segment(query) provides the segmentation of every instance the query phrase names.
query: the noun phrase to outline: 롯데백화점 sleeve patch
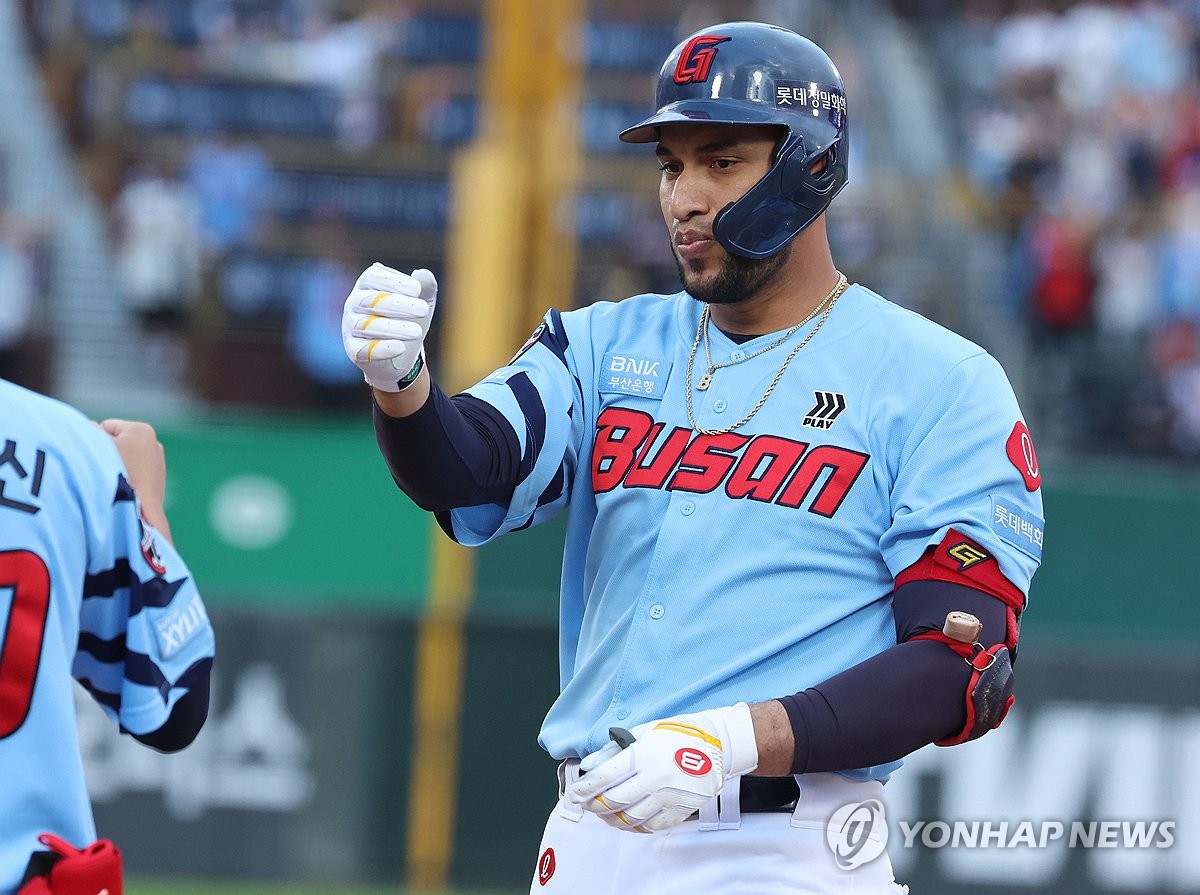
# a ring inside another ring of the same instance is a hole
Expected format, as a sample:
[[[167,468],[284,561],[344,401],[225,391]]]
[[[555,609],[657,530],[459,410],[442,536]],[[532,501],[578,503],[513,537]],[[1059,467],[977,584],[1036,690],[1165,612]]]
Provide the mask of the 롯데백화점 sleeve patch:
[[[994,532],[1005,542],[1040,562],[1042,555],[1045,522],[1042,518],[1017,506],[1013,501],[993,495],[991,525]]]

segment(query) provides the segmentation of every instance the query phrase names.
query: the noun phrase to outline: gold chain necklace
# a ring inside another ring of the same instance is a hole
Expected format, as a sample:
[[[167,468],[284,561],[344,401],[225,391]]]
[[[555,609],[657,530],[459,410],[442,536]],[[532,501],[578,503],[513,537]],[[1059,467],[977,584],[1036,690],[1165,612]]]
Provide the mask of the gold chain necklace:
[[[771,343],[747,355],[731,360],[714,364],[711,355],[709,333],[711,314],[711,305],[706,303],[703,308],[698,330],[702,335],[707,369],[695,387],[699,391],[707,390],[711,383],[712,377],[716,370],[747,361],[780,346],[799,329],[812,320],[832,297],[833,293],[829,294],[806,317],[783,333],[780,337]]]
[[[692,428],[703,434],[712,435],[726,434],[739,428],[751,420],[765,403],[781,379],[792,359],[812,339],[825,323],[837,301],[850,284],[839,270],[838,280],[833,290],[799,323],[792,327],[779,338],[767,346],[737,360],[713,364],[709,352],[708,329],[710,317],[710,305],[706,304],[701,314],[696,336],[690,352],[687,367],[686,404],[687,416]],[[758,356],[780,345],[799,329],[814,318],[821,311],[816,325],[789,353],[761,397],[745,417],[736,423],[720,429],[710,430],[699,426],[694,419],[692,403],[692,382],[695,360],[700,343],[704,342],[708,368],[696,386],[696,390],[704,391],[711,383],[712,375],[717,369],[734,365]]]

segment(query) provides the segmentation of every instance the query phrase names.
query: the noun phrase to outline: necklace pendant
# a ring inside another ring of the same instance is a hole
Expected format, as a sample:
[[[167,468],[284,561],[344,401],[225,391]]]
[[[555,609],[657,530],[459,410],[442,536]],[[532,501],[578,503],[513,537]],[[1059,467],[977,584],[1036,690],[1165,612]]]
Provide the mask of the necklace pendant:
[[[707,390],[712,380],[712,371],[703,373],[696,387],[700,391]]]

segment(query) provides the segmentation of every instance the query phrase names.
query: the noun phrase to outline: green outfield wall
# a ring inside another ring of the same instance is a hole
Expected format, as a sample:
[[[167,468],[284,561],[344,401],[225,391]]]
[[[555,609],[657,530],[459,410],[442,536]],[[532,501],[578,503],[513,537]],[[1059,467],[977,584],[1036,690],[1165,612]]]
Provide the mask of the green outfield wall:
[[[236,419],[158,428],[169,465],[167,509],[174,533],[210,603],[306,608],[333,603],[419,612],[425,598],[428,569],[428,527],[426,515],[398,493],[377,450],[367,410],[356,422],[281,420],[275,424]]]

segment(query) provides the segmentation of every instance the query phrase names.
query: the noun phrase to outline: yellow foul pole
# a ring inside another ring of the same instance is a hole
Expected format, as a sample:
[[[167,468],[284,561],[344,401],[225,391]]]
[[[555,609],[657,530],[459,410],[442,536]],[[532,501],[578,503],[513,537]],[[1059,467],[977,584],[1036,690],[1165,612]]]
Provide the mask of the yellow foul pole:
[[[487,0],[484,6],[485,51],[479,72],[481,118],[477,139],[455,159],[452,169],[453,205],[447,244],[447,268],[438,313],[444,351],[434,375],[448,392],[460,390],[508,360],[548,307],[571,307],[576,263],[571,201],[579,172],[578,108],[581,93],[583,0]],[[411,776],[407,848],[409,885],[433,890],[446,886],[453,858],[461,713],[465,651],[463,626],[474,592],[474,562],[470,552],[452,542],[432,524],[429,603],[418,631],[414,715],[415,751]]]

